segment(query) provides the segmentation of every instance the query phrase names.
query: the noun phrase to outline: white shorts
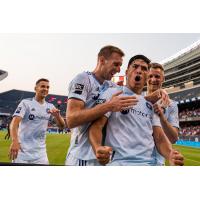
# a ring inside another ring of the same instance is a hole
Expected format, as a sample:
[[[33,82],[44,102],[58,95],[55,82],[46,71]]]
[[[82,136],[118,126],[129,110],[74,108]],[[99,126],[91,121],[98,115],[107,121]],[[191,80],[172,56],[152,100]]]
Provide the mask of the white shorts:
[[[65,162],[65,165],[70,166],[101,166],[97,160],[95,159],[87,160],[83,160],[76,158],[71,154],[68,154]]]
[[[47,155],[45,156],[44,156],[38,159],[32,160],[25,160],[19,156],[14,160],[11,162],[15,163],[19,163],[30,164],[40,164],[49,165],[49,163]]]

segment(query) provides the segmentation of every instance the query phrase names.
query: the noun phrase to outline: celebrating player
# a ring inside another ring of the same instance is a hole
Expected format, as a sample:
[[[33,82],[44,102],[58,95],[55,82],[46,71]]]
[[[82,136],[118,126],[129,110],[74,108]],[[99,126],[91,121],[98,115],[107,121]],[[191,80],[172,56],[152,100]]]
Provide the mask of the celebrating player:
[[[41,78],[37,81],[35,87],[35,91],[36,93],[34,98],[26,99],[22,100],[18,106],[14,114],[13,113],[13,118],[10,127],[10,132],[12,140],[9,155],[11,160],[15,163],[43,164],[49,164],[48,159],[46,151],[46,142],[45,144],[46,131],[48,124],[49,119],[51,115],[54,117],[57,124],[60,128],[64,128],[64,121],[60,114],[60,111],[54,107],[54,105],[45,101],[45,97],[48,95],[49,89],[49,80]]]
[[[123,87],[123,94],[120,96],[125,96],[129,95],[136,96],[139,100],[137,104],[131,108],[125,109],[119,112],[108,112],[102,117],[98,119],[90,126],[89,133],[89,138],[96,156],[99,162],[104,165],[108,163],[111,165],[156,165],[156,161],[154,153],[155,151],[155,145],[160,153],[167,159],[169,160],[171,165],[183,165],[183,156],[178,152],[172,149],[171,143],[168,140],[161,127],[159,118],[153,111],[153,105],[144,98],[141,94],[147,78],[148,71],[149,59],[142,55],[137,55],[130,59],[127,70],[126,71],[127,85]],[[108,88],[99,98],[99,102],[109,101],[113,93],[115,93],[120,90],[117,88]],[[103,130],[106,130],[105,146],[102,146],[102,140]],[[112,151],[112,155],[110,155]]]
[[[96,106],[96,102],[100,94],[107,89],[111,87],[118,87],[110,81],[113,76],[117,73],[120,72],[120,68],[122,64],[124,54],[122,50],[114,46],[105,46],[99,51],[98,58],[96,68],[91,72],[84,72],[77,75],[71,82],[69,88],[68,100],[67,109],[66,115],[67,123],[70,129],[73,128],[72,132],[71,141],[66,160],[66,165],[74,165],[78,166],[87,165],[94,165],[98,164],[98,163],[88,140],[88,127],[90,126],[91,122],[102,116],[109,111],[119,111],[129,106],[131,106],[137,103],[136,97],[119,97],[118,95],[123,92],[119,91],[113,95],[110,101]]]
[[[159,115],[161,124],[164,131],[166,135],[171,143],[175,143],[177,141],[178,137],[179,126],[178,111],[177,103],[174,101],[170,100],[170,104],[167,108],[163,107],[157,103],[152,107],[154,107],[154,111]],[[151,63],[147,81],[147,95],[151,95],[154,92],[161,89],[164,81],[164,70],[162,65],[158,63]],[[157,152],[156,151],[157,165],[164,165],[165,161],[165,159]]]

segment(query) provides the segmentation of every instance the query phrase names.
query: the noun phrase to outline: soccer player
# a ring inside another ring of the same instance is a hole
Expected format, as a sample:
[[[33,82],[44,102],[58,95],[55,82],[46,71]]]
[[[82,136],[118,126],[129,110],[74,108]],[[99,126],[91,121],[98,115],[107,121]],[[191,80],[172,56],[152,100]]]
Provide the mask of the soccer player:
[[[49,164],[48,159],[46,151],[46,145],[45,141],[47,128],[49,119],[50,119],[51,115],[54,117],[58,127],[63,128],[64,126],[64,121],[60,114],[60,111],[54,107],[54,105],[45,101],[45,97],[48,95],[49,89],[49,80],[41,78],[37,81],[35,87],[35,91],[36,93],[34,98],[26,99],[22,100],[18,106],[14,114],[13,113],[13,118],[10,127],[10,132],[12,140],[9,155],[11,160],[15,163],[41,164]]]
[[[152,104],[146,100],[141,94],[147,78],[148,71],[148,67],[150,60],[146,57],[142,55],[136,55],[130,59],[126,72],[127,84],[123,88],[123,96],[131,95],[137,97],[139,101],[134,107],[125,109],[120,112],[108,112],[102,117],[98,119],[90,126],[89,133],[89,138],[96,156],[99,162],[104,165],[108,163],[110,159],[110,154],[112,150],[111,162],[108,165],[156,165],[156,162],[154,154],[155,144],[158,150],[165,158],[169,160],[171,165],[183,165],[183,156],[178,152],[172,149],[171,144],[166,137],[161,127],[159,117],[154,113]],[[99,97],[100,101],[109,101],[113,93],[115,93],[120,89],[116,88],[109,88]],[[106,137],[104,146],[102,146],[102,137],[104,129],[106,129]]]
[[[111,87],[118,87],[110,81],[116,73],[120,72],[120,68],[122,64],[124,54],[122,50],[114,46],[109,46],[104,47],[99,51],[97,60],[97,64],[95,68],[92,72],[83,72],[77,75],[71,82],[69,86],[69,90],[67,108],[66,117],[68,126],[70,129],[72,128],[71,142],[66,159],[66,165],[80,166],[85,165],[94,165],[98,164],[88,139],[88,127],[90,126],[91,122],[102,116],[109,111],[118,111],[126,107],[131,106],[137,103],[136,97],[119,97],[118,95],[123,92],[120,91],[113,95],[110,101],[96,106],[96,102],[100,94],[107,89]]]
[[[158,104],[160,103],[155,103],[153,107],[154,107],[154,111],[160,116],[160,120],[163,130],[171,143],[175,143],[177,141],[178,137],[179,126],[178,111],[177,103],[174,101],[170,100],[170,105],[167,107],[160,107],[162,106]],[[162,88],[162,85],[164,81],[164,70],[162,65],[158,63],[151,63],[147,81],[147,95],[151,95],[154,92]],[[157,165],[164,165],[165,161],[164,157],[162,156],[156,151]]]

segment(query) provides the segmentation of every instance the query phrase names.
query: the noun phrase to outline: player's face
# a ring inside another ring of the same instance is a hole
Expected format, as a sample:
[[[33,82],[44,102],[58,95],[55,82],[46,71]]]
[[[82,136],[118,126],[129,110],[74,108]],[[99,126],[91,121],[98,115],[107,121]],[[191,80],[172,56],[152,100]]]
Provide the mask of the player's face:
[[[141,59],[137,59],[133,61],[129,67],[126,72],[127,82],[128,86],[132,89],[137,89],[142,90],[145,84],[147,79],[148,69],[148,64],[142,60]]]
[[[50,82],[42,81],[38,83],[35,88],[36,94],[38,97],[44,98],[48,95],[49,91],[49,83]]]
[[[111,80],[112,78],[115,74],[120,72],[120,69],[122,65],[123,60],[121,55],[117,53],[112,53],[110,57],[107,59],[103,58],[102,63],[102,75],[105,80]]]
[[[162,70],[158,68],[157,69],[153,69],[151,68],[148,74],[147,83],[147,85],[148,89],[152,91],[152,92],[158,90],[156,89],[160,89],[162,86],[163,81],[164,83],[164,75]]]

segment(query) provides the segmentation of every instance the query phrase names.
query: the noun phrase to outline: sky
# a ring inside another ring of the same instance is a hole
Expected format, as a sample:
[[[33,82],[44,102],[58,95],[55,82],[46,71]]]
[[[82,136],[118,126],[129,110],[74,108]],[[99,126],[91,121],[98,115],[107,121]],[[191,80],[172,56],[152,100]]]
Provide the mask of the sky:
[[[91,71],[95,68],[97,60],[97,54],[102,47],[106,45],[114,45],[122,49],[125,53],[124,61],[119,75],[123,75],[130,57],[136,54],[143,54],[150,58],[153,62],[159,62],[173,55],[200,39],[200,33],[190,34],[192,33],[145,33],[141,34],[137,33],[133,34],[129,33],[125,34],[118,33],[114,34],[78,34],[63,33],[59,34],[55,33],[47,34],[34,34],[26,33],[27,34],[14,33],[10,34],[0,33],[0,69],[8,71],[8,77],[0,82],[0,92],[2,92],[13,89],[17,89],[29,91],[33,91],[34,85],[37,79],[44,77],[50,80],[50,93],[53,94],[66,95],[69,82],[75,75],[84,71]]]

